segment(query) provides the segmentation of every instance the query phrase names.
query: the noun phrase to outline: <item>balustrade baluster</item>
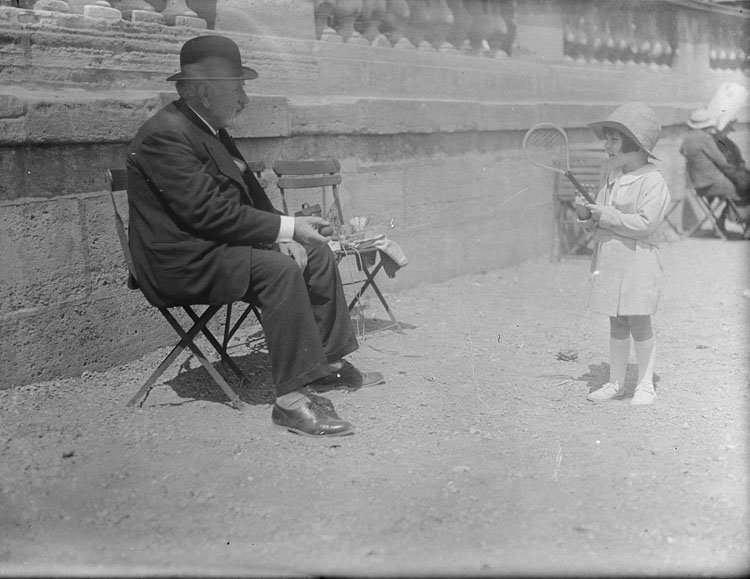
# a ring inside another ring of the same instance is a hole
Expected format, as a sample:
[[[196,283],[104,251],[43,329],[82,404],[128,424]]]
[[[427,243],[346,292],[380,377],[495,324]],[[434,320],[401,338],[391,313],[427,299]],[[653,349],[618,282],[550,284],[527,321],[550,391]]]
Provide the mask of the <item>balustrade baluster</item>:
[[[432,16],[430,20],[426,38],[435,48],[444,53],[457,53],[456,49],[447,39],[454,24],[454,19],[453,14],[446,0],[434,0],[428,4],[432,12]]]
[[[405,33],[410,15],[410,8],[405,0],[387,0],[387,9],[382,24],[384,32],[394,48],[405,49],[413,49],[414,47],[407,38]]]
[[[447,39],[457,50],[463,53],[470,52],[471,48],[468,36],[471,23],[471,15],[466,8],[464,0],[448,0],[448,5],[453,16],[453,25]]]
[[[498,58],[502,58],[508,56],[504,49],[506,48],[506,41],[509,30],[501,11],[500,3],[496,1],[488,2],[487,9],[488,19],[487,40],[490,50],[490,55]]]
[[[316,38],[322,39],[325,30],[330,29],[335,35],[335,30],[333,30],[333,24],[335,8],[328,0],[316,0],[314,7],[314,18],[315,22]]]
[[[645,56],[646,63],[649,69],[654,71],[659,70],[659,63],[663,49],[660,39],[660,34],[656,18],[648,17],[644,23],[644,31],[646,39],[648,43],[648,52]],[[644,45],[641,46],[642,50],[646,48]]]
[[[363,5],[363,0],[336,0],[334,12],[335,18],[335,27],[337,32],[346,43],[356,31],[354,27],[354,23],[362,11]],[[360,36],[357,31],[357,36]]]
[[[488,24],[487,19],[486,0],[467,0],[467,9],[472,16],[471,25],[469,31],[469,38],[473,51],[480,55],[485,56],[489,54],[489,44],[487,40]]]
[[[565,14],[563,20],[563,50],[564,60],[571,63],[574,62],[577,56],[577,50],[576,37],[574,27],[574,19],[569,14]]]
[[[574,62],[579,65],[586,65],[589,52],[589,44],[586,32],[586,16],[579,16],[576,21],[574,29],[575,31],[575,38],[574,42],[576,46],[576,51],[577,56]]]
[[[410,15],[407,25],[406,34],[413,45],[419,50],[432,50],[431,44],[426,40],[426,36],[429,29],[429,23],[430,17],[428,4],[428,0],[406,0],[409,7]]]
[[[167,0],[166,6],[161,13],[164,18],[166,24],[173,26],[182,26],[194,28],[207,28],[207,22],[198,16],[198,14],[188,7],[185,0]]]
[[[587,17],[586,28],[586,35],[588,43],[588,47],[587,59],[590,64],[601,64],[604,58],[602,31],[600,27],[600,20],[601,16],[597,6],[593,6],[591,12]]]
[[[361,32],[363,37],[373,46],[386,46],[390,47],[390,44],[386,38],[380,31],[381,23],[386,13],[387,8],[385,0],[364,0],[361,14],[358,22],[361,22],[362,29]]]

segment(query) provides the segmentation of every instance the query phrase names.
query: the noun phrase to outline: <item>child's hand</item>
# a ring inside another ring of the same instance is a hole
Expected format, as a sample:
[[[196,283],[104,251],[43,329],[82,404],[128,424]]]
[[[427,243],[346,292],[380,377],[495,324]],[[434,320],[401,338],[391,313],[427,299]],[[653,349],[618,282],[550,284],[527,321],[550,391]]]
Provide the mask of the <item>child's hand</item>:
[[[603,210],[603,205],[587,203],[585,207],[588,209],[591,215],[591,219],[596,223],[600,223],[599,222],[602,216]]]
[[[586,221],[592,218],[592,213],[588,207],[589,203],[583,196],[578,195],[575,199],[575,206],[576,212],[578,219],[582,221]]]

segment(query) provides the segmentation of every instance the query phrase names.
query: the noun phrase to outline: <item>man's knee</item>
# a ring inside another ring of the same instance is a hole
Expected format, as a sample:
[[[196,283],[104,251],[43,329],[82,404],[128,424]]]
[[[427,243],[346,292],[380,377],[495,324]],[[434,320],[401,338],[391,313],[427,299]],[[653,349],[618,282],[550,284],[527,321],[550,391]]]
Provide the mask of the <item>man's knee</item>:
[[[324,271],[336,266],[335,256],[327,244],[317,246],[314,246],[308,249],[308,268],[315,272],[320,271]]]

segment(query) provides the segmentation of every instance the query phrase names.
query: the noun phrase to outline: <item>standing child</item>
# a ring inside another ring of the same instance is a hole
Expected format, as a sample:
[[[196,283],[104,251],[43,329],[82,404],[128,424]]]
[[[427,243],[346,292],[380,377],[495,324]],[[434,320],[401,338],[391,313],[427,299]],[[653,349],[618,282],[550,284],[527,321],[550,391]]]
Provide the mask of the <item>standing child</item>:
[[[655,342],[651,321],[659,302],[662,272],[658,248],[661,226],[670,202],[670,195],[664,178],[649,158],[657,159],[651,152],[661,133],[661,126],[654,112],[642,103],[626,103],[615,110],[606,120],[588,124],[598,138],[602,139],[609,159],[607,181],[592,205],[580,197],[577,201],[577,213],[585,228],[596,231],[596,243],[592,260],[592,285],[589,305],[592,310],[610,316],[610,373],[608,382],[587,396],[590,401],[603,401],[622,397],[632,335],[638,368],[638,381],[631,405],[651,404],[656,397],[653,381]]]

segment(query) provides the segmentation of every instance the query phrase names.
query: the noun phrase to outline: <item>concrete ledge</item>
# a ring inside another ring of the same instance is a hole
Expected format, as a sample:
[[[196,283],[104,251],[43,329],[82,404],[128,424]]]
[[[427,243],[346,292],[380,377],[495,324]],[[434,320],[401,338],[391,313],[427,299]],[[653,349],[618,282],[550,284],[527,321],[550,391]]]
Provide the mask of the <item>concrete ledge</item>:
[[[617,104],[603,103],[528,102],[489,102],[466,100],[414,99],[331,96],[324,98],[283,97],[251,94],[249,103],[231,129],[236,138],[264,138],[297,135],[387,135],[407,133],[422,134],[526,130],[536,122],[555,122],[567,128],[582,128],[593,119],[606,116]],[[128,143],[142,124],[160,108],[178,96],[173,92],[125,91],[85,92],[74,89],[50,90],[10,87],[0,89],[0,145],[95,143]],[[654,105],[664,126],[683,124],[694,103],[678,103],[673,105]],[[740,123],[750,119],[750,109],[746,108],[739,113]]]

